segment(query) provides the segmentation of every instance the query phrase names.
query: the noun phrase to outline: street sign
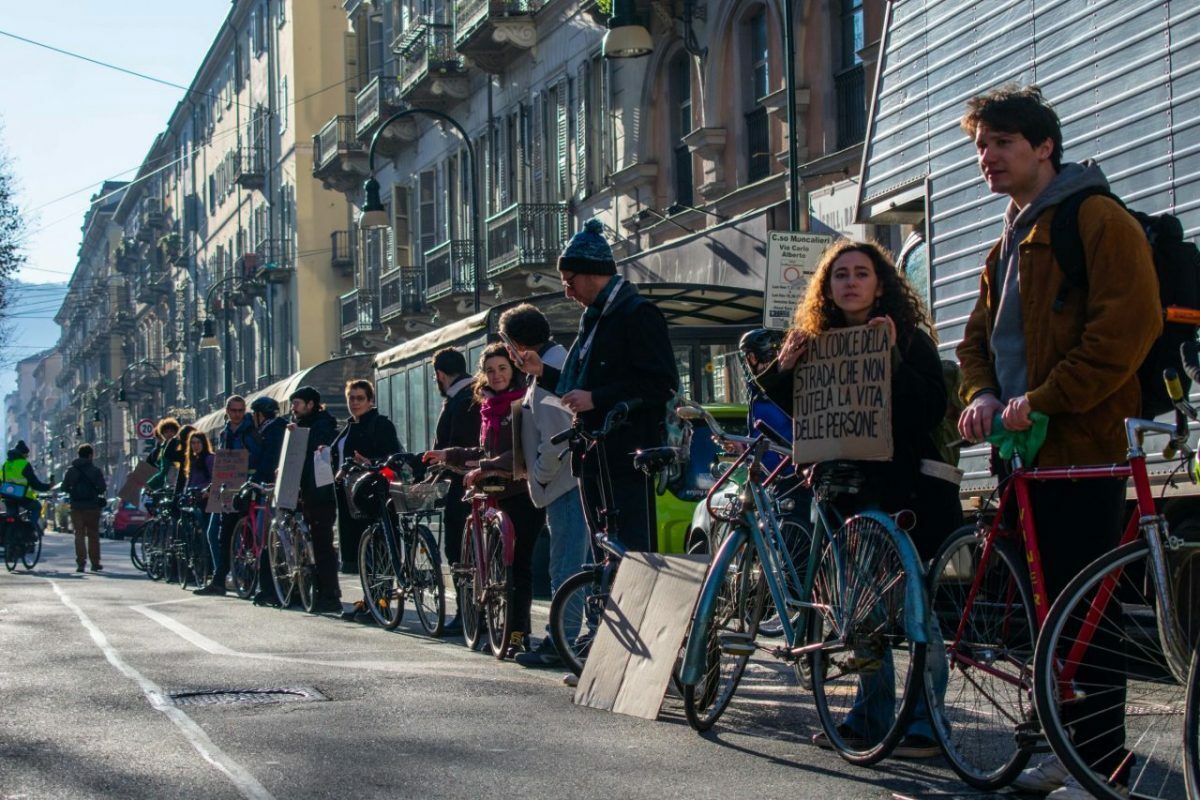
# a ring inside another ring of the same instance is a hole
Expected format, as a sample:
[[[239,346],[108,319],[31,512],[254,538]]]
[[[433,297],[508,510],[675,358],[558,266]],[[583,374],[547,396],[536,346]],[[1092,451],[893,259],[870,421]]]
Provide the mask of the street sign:
[[[773,231],[768,233],[767,266],[763,316],[763,326],[769,329],[787,330],[797,304],[803,296],[810,278],[815,272],[821,256],[832,240],[829,236],[792,232]]]
[[[151,439],[154,435],[155,426],[154,421],[148,418],[144,418],[137,421],[136,429],[138,437],[142,439]]]

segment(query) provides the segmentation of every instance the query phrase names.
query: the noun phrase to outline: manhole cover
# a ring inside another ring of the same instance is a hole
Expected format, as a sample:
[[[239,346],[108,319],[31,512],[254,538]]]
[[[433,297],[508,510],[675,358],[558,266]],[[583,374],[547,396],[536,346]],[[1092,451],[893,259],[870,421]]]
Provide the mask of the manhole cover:
[[[164,693],[164,699],[171,704],[177,706],[250,705],[295,702],[308,702],[329,700],[318,690],[311,687],[291,687],[287,688],[260,688],[193,690],[174,690]]]

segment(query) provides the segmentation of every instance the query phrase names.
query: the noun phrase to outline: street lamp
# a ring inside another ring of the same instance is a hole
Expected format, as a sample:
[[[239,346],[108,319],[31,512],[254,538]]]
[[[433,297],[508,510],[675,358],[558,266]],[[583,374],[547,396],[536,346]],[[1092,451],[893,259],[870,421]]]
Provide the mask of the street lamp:
[[[207,350],[212,350],[219,349],[219,345],[215,334],[213,320],[207,317],[202,323],[203,328],[202,335],[199,344],[200,349]]]
[[[410,108],[397,112],[384,121],[372,138],[368,156],[368,178],[364,184],[364,202],[358,222],[361,229],[376,229],[387,228],[390,222],[387,212],[382,203],[378,181],[374,178],[376,149],[384,130],[395,121],[416,114],[430,115],[452,126],[460,136],[467,151],[471,181],[473,281],[473,306],[476,313],[481,310],[480,288],[481,284],[480,263],[486,263],[487,242],[481,235],[481,209],[479,198],[477,164],[474,146],[464,128],[454,119],[441,111],[425,108]]]
[[[242,284],[251,282],[251,279],[237,275],[230,275],[213,283],[206,291],[204,297],[204,307],[207,317],[203,322],[202,336],[199,343],[200,349],[209,350],[218,350],[218,346],[211,311],[211,304],[216,288],[235,282]],[[231,337],[229,320],[225,319],[223,327],[224,351],[223,368],[224,394],[227,399],[232,393],[232,380]],[[229,307],[229,290],[225,289],[223,311]]]
[[[629,58],[645,56],[652,52],[653,46],[651,35],[645,27],[637,24],[634,18],[633,0],[613,0],[613,13],[607,24],[608,29],[603,39],[602,50],[604,58]]]

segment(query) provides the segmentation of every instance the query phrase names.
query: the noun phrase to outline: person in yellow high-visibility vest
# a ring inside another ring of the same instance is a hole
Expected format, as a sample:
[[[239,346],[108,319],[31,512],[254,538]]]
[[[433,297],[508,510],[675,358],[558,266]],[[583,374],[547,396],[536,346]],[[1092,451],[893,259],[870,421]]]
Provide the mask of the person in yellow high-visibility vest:
[[[22,439],[7,453],[7,459],[0,468],[0,483],[25,487],[24,496],[19,498],[4,494],[4,501],[29,509],[32,521],[35,527],[40,527],[40,515],[41,505],[37,498],[37,491],[48,491],[52,486],[40,480],[28,460],[29,448]]]

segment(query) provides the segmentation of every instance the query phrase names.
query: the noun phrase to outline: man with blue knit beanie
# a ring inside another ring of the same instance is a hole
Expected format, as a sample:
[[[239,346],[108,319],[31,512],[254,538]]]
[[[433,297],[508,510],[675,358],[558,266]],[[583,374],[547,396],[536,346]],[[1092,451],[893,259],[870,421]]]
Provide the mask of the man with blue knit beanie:
[[[617,271],[611,248],[604,238],[602,222],[593,218],[570,240],[557,263],[566,296],[585,308],[575,340],[560,370],[542,363],[535,353],[525,354],[524,371],[538,376],[540,386],[560,396],[564,406],[583,422],[588,430],[600,429],[608,412],[621,401],[640,400],[642,404],[629,415],[627,423],[609,436],[604,447],[612,480],[612,503],[599,496],[597,454],[572,462],[585,505],[592,509],[607,508],[622,543],[632,551],[656,550],[654,504],[649,479],[633,467],[632,458],[635,450],[664,445],[666,407],[680,383],[665,319],[660,311]]]

